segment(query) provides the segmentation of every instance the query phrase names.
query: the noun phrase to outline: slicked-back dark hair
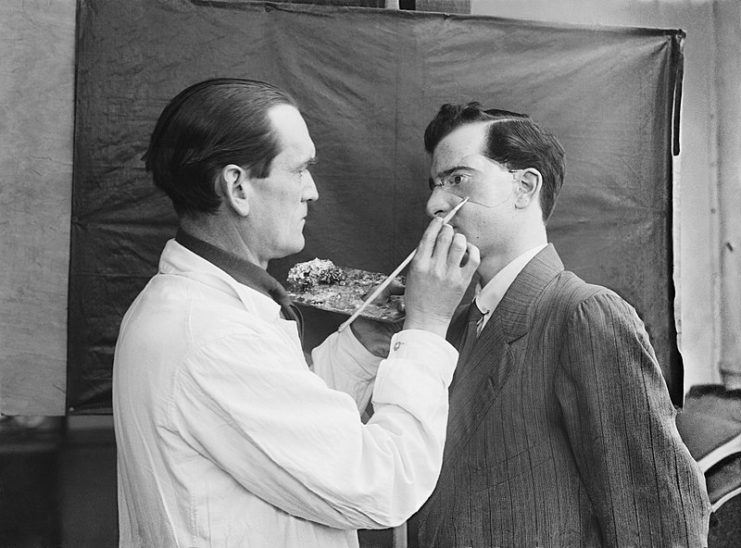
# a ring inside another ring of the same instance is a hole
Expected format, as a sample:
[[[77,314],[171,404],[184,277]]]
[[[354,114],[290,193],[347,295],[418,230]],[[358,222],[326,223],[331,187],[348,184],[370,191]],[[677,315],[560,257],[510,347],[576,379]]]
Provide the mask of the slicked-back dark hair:
[[[271,107],[283,104],[296,106],[294,99],[278,87],[261,81],[231,78],[220,78],[202,81],[187,88],[174,97],[163,110],[152,133],[148,149],[143,158],[147,171],[152,173],[154,184],[169,196],[178,215],[194,216],[216,212],[221,202],[214,188],[215,177],[224,166],[232,163],[248,169],[253,176],[262,178],[269,175],[272,161],[279,152],[279,146],[267,113]]]
[[[440,141],[457,128],[463,125],[480,122],[489,122],[486,146],[483,152],[486,156],[510,169],[535,168],[541,173],[543,180],[540,196],[540,201],[544,223],[549,219],[563,183],[565,172],[565,156],[563,147],[553,135],[545,131],[527,115],[498,109],[483,109],[478,102],[472,102],[464,105],[444,104],[427,127],[424,136],[425,149],[429,154],[433,153]]]

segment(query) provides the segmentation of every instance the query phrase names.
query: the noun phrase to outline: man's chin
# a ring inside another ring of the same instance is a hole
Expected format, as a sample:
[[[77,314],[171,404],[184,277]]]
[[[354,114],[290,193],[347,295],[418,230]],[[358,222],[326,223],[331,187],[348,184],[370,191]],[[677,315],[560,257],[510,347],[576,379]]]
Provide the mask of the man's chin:
[[[295,242],[291,245],[287,245],[279,256],[274,257],[274,259],[281,259],[289,256],[294,255],[300,252],[304,249],[305,245],[305,240],[302,235],[300,240]]]
[[[290,253],[293,254],[298,253],[304,249],[305,245],[305,239],[303,235],[304,234],[302,234],[299,240],[296,241],[295,249]]]

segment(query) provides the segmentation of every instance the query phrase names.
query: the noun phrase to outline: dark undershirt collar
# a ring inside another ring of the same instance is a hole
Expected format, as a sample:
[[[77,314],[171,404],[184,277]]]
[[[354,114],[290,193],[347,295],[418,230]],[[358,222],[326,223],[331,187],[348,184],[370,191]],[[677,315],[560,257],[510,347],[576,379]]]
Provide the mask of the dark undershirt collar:
[[[291,301],[284,287],[264,269],[236,255],[223,250],[209,243],[199,239],[179,228],[175,237],[176,241],[187,249],[221,269],[237,281],[273,299],[281,308],[284,318],[296,321],[298,325],[300,338],[303,338],[303,323],[300,312]]]

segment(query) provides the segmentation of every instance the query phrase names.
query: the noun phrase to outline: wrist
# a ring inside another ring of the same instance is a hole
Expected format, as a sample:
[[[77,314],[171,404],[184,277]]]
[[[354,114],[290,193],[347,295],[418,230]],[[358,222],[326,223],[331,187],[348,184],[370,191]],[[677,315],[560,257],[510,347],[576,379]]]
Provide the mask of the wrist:
[[[391,324],[383,324],[362,318],[358,318],[350,326],[351,331],[357,340],[372,354],[377,357],[384,358],[388,356],[389,347],[391,336],[398,330],[398,326],[395,327]]]
[[[427,331],[445,338],[449,324],[450,318],[438,318],[428,315],[421,317],[416,317],[413,315],[407,315],[404,324],[403,329],[414,329]]]

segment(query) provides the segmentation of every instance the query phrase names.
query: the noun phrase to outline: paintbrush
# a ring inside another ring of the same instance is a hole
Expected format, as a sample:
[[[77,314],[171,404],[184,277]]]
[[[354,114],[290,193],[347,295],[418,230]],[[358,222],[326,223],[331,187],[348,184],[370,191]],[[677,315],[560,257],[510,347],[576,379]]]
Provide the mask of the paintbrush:
[[[416,247],[401,263],[371,294],[353,313],[348,319],[339,326],[338,332],[342,331],[352,323],[365,309],[370,303],[374,301],[391,282],[412,260],[416,253]],[[466,197],[446,214],[443,220],[443,224],[448,223],[461,207],[470,199]]]

